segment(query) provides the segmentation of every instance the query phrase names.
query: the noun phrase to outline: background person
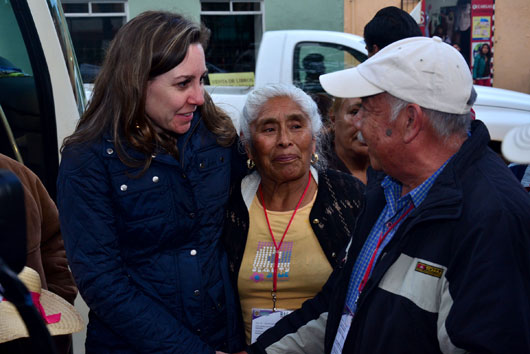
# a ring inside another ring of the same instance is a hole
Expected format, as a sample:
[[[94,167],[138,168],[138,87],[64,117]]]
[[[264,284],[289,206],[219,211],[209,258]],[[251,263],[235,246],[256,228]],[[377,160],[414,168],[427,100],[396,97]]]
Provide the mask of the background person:
[[[504,137],[501,148],[503,156],[508,160],[513,162],[509,167],[516,177],[521,183],[527,192],[530,192],[530,125],[525,125],[511,129]]]
[[[473,80],[474,84],[485,86],[491,86],[491,49],[489,44],[485,43],[481,45],[481,46],[478,54],[474,57],[473,72]]]
[[[236,132],[229,117],[216,108],[204,91],[203,80],[207,72],[203,49],[209,34],[207,30],[177,14],[151,11],[137,16],[121,28],[113,40],[95,84],[92,99],[74,134],[65,140],[58,181],[58,203],[67,254],[79,289],[90,310],[86,344],[87,352],[157,352],[212,353],[216,350],[238,351],[240,343],[234,295],[229,282],[226,256],[219,242],[231,175],[237,170]]]
[[[82,330],[85,325],[80,315],[72,304],[68,302],[63,298],[41,287],[42,282],[37,271],[26,265],[17,277],[31,295],[31,300],[29,306],[35,308],[35,316],[40,316],[42,323],[46,325],[49,334],[54,341],[55,349],[54,353],[70,353],[71,334]],[[39,346],[49,342],[42,338],[44,333],[37,331],[33,332],[31,328],[35,330],[38,318],[32,320],[30,309],[27,304],[15,304],[3,299],[0,303],[0,353],[10,354],[19,353],[51,352],[51,348],[43,348]],[[20,290],[11,289],[12,295]],[[28,328],[33,338],[29,338]],[[21,316],[19,311],[26,314]],[[37,336],[33,336],[37,332]]]
[[[377,12],[372,20],[365,25],[363,34],[369,58],[381,49],[394,42],[409,37],[422,36],[421,30],[416,22],[409,13],[403,10],[394,6],[390,6],[381,9]]]
[[[314,100],[317,105],[318,111],[322,119],[322,131],[325,132],[330,129],[332,124],[329,118],[328,114],[330,110],[333,103],[333,98],[323,91],[318,93],[308,93],[309,96]]]
[[[526,191],[530,193],[530,164],[526,163],[527,164],[515,164],[515,163],[509,165],[510,170],[514,173],[515,177],[521,182],[521,184]]]
[[[361,98],[344,98],[336,97],[328,115],[332,123],[328,133],[330,133],[327,146],[326,155],[330,168],[352,174],[366,184],[369,162],[366,145],[359,140],[358,129],[353,125],[355,115],[361,106]],[[364,26],[364,35],[367,49],[370,57],[389,44],[408,37],[422,36],[421,30],[415,20],[406,11],[390,5],[378,11],[372,19]]]
[[[466,61],[467,65],[470,66],[471,40],[471,0],[457,0],[457,5],[455,25],[455,30],[454,35],[455,39],[452,43],[458,43],[461,49],[461,52]]]
[[[445,29],[443,25],[440,24],[436,26],[435,30],[431,35],[431,37],[436,36],[440,37],[444,42],[447,42],[446,39],[447,38]]]
[[[302,63],[306,76],[303,84],[301,88],[306,92],[311,93],[320,92],[324,91],[319,81],[319,76],[326,73],[326,69],[324,59],[325,59],[323,55],[319,53],[310,53],[303,58]]]
[[[13,172],[21,182],[24,192],[24,204],[26,212],[26,236],[27,252],[26,265],[38,273],[42,289],[48,290],[64,299],[73,305],[77,294],[77,289],[69,269],[60,228],[58,210],[38,176],[24,165],[0,153],[0,168]],[[61,335],[53,337],[58,353],[69,353],[72,341],[71,335]],[[13,351],[27,352],[30,344],[27,339],[19,339],[8,344]],[[8,352],[5,344],[0,350]]]
[[[359,139],[359,130],[354,124],[354,118],[361,106],[361,98],[335,98],[331,107],[329,115],[331,123],[331,128],[327,136],[328,144],[326,154],[326,158],[329,168],[351,174],[365,184],[367,183],[367,172],[369,165],[369,161],[366,144]]]
[[[330,170],[315,170],[319,156],[315,154],[321,123],[316,105],[310,97],[300,89],[290,85],[269,85],[249,93],[242,115],[241,134],[251,167],[255,163],[255,171],[233,186],[227,213],[227,221],[223,239],[228,252],[233,281],[237,285],[248,344],[256,311],[262,308],[267,314],[274,308],[292,310],[299,308],[304,301],[312,297],[319,291],[334,267],[338,266],[342,258],[341,251],[351,237],[353,228],[360,209],[363,187],[359,180],[349,175]],[[275,260],[276,249],[279,259]],[[271,288],[276,296],[271,296]]]

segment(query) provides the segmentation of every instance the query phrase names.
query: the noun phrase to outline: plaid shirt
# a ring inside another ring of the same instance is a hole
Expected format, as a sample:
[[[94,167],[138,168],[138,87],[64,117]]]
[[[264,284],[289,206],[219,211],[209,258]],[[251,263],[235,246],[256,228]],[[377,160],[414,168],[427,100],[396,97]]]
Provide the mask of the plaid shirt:
[[[377,245],[380,236],[386,232],[407,210],[412,204],[415,209],[422,203],[437,177],[441,172],[449,161],[449,159],[432,175],[420,185],[401,198],[402,184],[387,175],[381,183],[387,203],[373,227],[365,242],[363,247],[355,263],[351,276],[345,304],[345,313],[349,313],[354,314],[356,310],[356,301],[359,295],[359,286],[364,276]],[[396,231],[406,218],[406,215],[390,230],[381,244],[378,250],[373,263],[374,265],[383,250],[393,237]]]

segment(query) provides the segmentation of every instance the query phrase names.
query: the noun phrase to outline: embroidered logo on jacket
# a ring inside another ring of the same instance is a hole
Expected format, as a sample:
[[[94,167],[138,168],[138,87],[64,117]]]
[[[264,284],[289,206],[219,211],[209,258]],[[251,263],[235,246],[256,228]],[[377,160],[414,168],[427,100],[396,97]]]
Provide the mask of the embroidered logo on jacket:
[[[444,269],[442,268],[432,266],[421,262],[417,262],[415,269],[415,271],[416,271],[435,277],[439,278],[443,275]]]

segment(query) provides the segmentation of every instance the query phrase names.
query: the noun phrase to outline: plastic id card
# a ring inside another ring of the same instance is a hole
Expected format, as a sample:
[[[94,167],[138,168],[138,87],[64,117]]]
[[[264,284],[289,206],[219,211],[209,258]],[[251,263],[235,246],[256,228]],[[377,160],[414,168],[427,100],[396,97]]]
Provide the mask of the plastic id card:
[[[293,311],[287,310],[278,310],[274,312],[270,309],[266,309],[252,308],[252,319],[251,342],[252,345],[255,342],[259,336],[267,330],[272,327],[281,319]]]

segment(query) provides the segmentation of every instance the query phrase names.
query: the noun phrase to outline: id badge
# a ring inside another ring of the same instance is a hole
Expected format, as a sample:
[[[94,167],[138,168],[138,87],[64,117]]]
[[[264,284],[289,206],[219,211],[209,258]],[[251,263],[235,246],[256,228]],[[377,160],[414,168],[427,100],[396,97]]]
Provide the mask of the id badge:
[[[275,325],[279,320],[292,312],[293,311],[287,310],[278,310],[274,312],[272,309],[266,309],[252,308],[252,318],[251,341],[251,345],[255,342],[259,336],[267,330]]]

